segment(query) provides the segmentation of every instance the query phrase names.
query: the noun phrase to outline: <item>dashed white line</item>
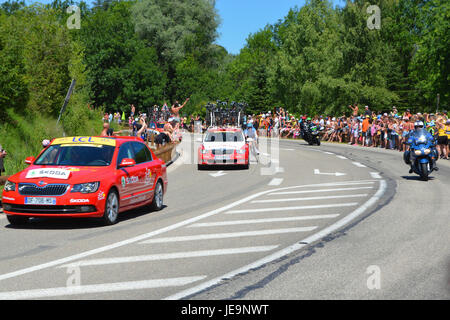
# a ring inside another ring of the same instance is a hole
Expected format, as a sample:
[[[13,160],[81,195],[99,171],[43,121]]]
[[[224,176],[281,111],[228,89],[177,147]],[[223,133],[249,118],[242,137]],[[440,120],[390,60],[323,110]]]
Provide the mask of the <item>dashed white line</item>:
[[[268,184],[270,186],[276,186],[280,185],[283,181],[283,178],[275,178],[271,180]]]
[[[338,155],[335,157],[345,160],[349,159],[345,157],[340,155]]]
[[[355,166],[363,168],[364,168],[368,167],[358,162],[352,162]]]
[[[370,172],[370,175],[373,177],[371,178],[380,179],[382,178],[381,175],[377,172]]]
[[[309,227],[287,228],[277,229],[273,229],[253,231],[239,232],[227,233],[205,234],[187,236],[183,236],[167,237],[151,239],[141,242],[141,244],[163,243],[172,242],[182,242],[187,241],[206,240],[217,239],[246,237],[253,236],[263,236],[268,235],[289,233],[306,232],[311,231],[317,228],[317,226],[311,226]]]

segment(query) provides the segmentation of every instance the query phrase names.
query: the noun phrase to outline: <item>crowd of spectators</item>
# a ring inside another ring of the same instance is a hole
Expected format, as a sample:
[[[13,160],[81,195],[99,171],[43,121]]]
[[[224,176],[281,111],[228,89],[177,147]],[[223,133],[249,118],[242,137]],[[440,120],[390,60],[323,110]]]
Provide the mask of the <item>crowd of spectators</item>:
[[[370,110],[369,105],[360,111],[358,104],[349,105],[350,115],[333,116],[329,115],[317,115],[313,116],[303,115],[296,117],[282,108],[277,108],[273,111],[249,116],[248,120],[258,132],[259,136],[278,136],[282,138],[301,138],[301,122],[310,119],[320,130],[321,141],[346,143],[356,146],[391,149],[401,152],[405,151],[407,136],[414,127],[415,121],[422,121],[426,129],[435,137],[440,158],[449,159],[450,122],[447,111],[432,113],[411,113],[409,109],[404,112],[399,112],[395,106],[388,112],[377,112]]]
[[[182,133],[181,132],[182,129],[188,129],[186,123],[188,118],[184,117],[180,117],[180,110],[188,103],[189,97],[181,104],[177,101],[169,108],[166,102],[161,106],[154,105],[151,109],[151,114],[139,110],[132,104],[130,110],[130,114],[127,122],[125,112],[105,113],[103,119],[103,129],[100,136],[108,136],[124,134],[140,137],[145,141],[153,140],[156,144],[157,148],[169,143],[174,143],[181,140]],[[114,131],[111,127],[112,123],[116,125],[123,130]]]
[[[436,138],[439,156],[448,160],[449,154],[450,128],[450,121],[446,111],[434,113],[411,113],[409,109],[400,113],[395,106],[388,112],[378,112],[370,110],[369,105],[360,110],[358,104],[348,106],[349,115],[343,114],[341,116],[321,115],[310,116],[306,115],[295,116],[283,108],[276,108],[265,113],[254,114],[244,117],[244,129],[249,122],[260,136],[278,136],[282,138],[301,139],[301,122],[310,119],[320,130],[320,136],[322,141],[346,143],[356,146],[391,149],[401,152],[405,151],[405,143],[409,132],[414,129],[414,121],[422,121],[429,132]],[[148,115],[140,111],[136,112],[136,108],[132,104],[131,113],[127,120],[128,129],[133,135],[142,137],[144,140],[148,140],[149,135],[154,134],[155,143],[159,146],[181,140],[181,131],[195,132],[195,126],[200,124],[202,131],[206,130],[206,123],[198,116],[180,117],[180,110],[189,102],[189,98],[182,104],[176,102],[169,108],[165,102],[162,107],[154,106],[153,110],[159,110],[168,116],[155,119],[154,115]],[[125,113],[116,112],[104,115],[104,126],[102,135],[108,135],[117,134],[108,126],[113,122],[124,125],[126,120]]]

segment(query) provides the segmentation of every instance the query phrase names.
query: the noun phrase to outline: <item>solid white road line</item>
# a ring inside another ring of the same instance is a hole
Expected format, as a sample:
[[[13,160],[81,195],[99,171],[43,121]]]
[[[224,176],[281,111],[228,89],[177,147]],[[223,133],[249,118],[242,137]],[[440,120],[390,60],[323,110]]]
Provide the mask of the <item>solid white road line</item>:
[[[380,180],[379,188],[375,195],[362,205],[340,220],[329,226],[317,232],[301,241],[297,241],[292,245],[259,260],[223,275],[209,280],[205,282],[167,297],[163,300],[173,300],[182,299],[200,291],[215,285],[225,279],[229,279],[239,274],[247,272],[252,269],[256,268],[280,258],[298,250],[308,245],[309,244],[321,239],[329,234],[338,230],[365,212],[368,208],[377,203],[386,190],[386,183],[384,180]]]
[[[164,237],[162,238],[151,239],[141,242],[141,244],[163,243],[172,242],[190,241],[215,239],[234,238],[244,237],[251,236],[261,236],[277,234],[291,233],[302,232],[306,232],[311,231],[317,228],[317,226],[312,226],[310,227],[289,228],[277,229],[273,229],[253,231],[239,232],[228,233],[206,234],[187,236]]]
[[[254,200],[250,202],[252,203],[263,203],[284,202],[300,201],[319,200],[331,199],[346,198],[361,197],[365,197],[369,194],[354,194],[352,195],[335,195],[331,196],[313,197],[294,198],[276,199],[258,200]]]
[[[377,172],[370,172],[371,177],[376,179],[380,179],[382,178],[380,174]]]
[[[278,192],[274,192],[267,195],[279,195],[298,194],[314,193],[325,192],[344,191],[360,190],[363,189],[373,189],[373,186],[369,187],[365,187],[345,188],[339,188],[329,189],[309,190],[298,191]]]
[[[260,246],[236,248],[231,248],[211,250],[205,250],[181,252],[158,254],[134,256],[123,257],[105,258],[88,260],[84,260],[61,266],[58,268],[80,267],[85,266],[106,265],[110,264],[129,263],[152,261],[157,261],[173,259],[177,259],[201,257],[214,256],[248,253],[259,252],[264,252],[272,250],[278,247],[278,245],[274,245],[270,246]]]
[[[364,168],[368,167],[358,162],[353,162],[351,163],[358,167]]]
[[[278,212],[282,211],[299,210],[310,209],[331,208],[344,207],[355,206],[359,203],[353,202],[351,203],[328,204],[320,205],[309,205],[305,206],[283,207],[266,208],[254,209],[249,209],[231,210],[224,213],[226,214],[232,214],[247,213],[270,212]]]
[[[206,278],[206,276],[195,276],[191,277],[185,277],[136,281],[89,285],[71,286],[41,289],[37,289],[21,291],[4,292],[0,292],[0,300],[9,300],[28,299],[45,298],[57,296],[74,295],[108,292],[131,290],[138,290],[156,288],[167,287],[182,286]]]
[[[283,178],[275,178],[271,180],[268,184],[270,186],[276,186],[280,185],[283,181]]]
[[[231,225],[252,224],[271,223],[278,222],[282,222],[301,221],[305,220],[324,219],[330,219],[335,218],[339,216],[339,214],[326,214],[322,215],[311,215],[307,216],[285,217],[278,218],[256,219],[239,220],[223,221],[207,223],[196,223],[187,227],[207,227],[226,226]]]

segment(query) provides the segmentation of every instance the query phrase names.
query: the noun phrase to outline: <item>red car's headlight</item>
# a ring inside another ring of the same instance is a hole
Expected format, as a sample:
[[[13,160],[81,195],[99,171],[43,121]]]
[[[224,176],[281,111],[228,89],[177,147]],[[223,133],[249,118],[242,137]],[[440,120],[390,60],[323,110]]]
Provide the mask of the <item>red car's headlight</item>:
[[[87,193],[93,193],[97,191],[99,187],[100,183],[101,182],[88,182],[90,183],[75,184],[71,192],[77,192],[86,194]]]
[[[15,191],[15,183],[11,182],[12,181],[7,180],[4,186],[4,191]]]

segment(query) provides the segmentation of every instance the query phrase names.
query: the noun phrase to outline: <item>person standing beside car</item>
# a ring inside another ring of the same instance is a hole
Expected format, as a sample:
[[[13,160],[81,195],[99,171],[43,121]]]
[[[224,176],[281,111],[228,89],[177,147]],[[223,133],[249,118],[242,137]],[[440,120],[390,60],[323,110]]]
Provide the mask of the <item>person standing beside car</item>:
[[[2,160],[6,157],[7,153],[2,147],[0,144],[0,176],[2,176],[5,171],[4,164],[4,160]]]

